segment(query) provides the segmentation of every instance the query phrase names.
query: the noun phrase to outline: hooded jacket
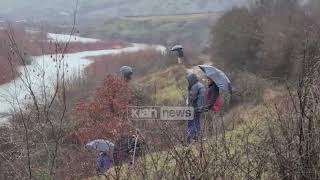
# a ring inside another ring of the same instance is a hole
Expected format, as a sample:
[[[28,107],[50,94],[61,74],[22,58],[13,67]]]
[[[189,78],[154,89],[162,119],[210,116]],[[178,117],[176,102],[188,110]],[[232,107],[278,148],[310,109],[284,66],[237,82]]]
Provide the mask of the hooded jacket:
[[[187,76],[188,84],[188,105],[193,107],[195,111],[195,113],[200,113],[204,111],[205,105],[205,95],[206,93],[205,86],[200,82],[195,74],[190,74]]]

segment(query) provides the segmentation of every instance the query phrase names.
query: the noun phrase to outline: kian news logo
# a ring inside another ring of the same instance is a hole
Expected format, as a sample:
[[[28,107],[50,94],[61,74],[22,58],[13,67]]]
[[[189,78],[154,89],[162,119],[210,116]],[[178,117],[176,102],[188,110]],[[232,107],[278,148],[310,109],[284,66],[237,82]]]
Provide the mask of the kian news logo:
[[[173,106],[175,107],[164,106],[160,107],[154,106],[132,106],[128,107],[128,118],[132,119],[133,120],[162,120],[166,121],[179,120],[192,120],[194,117],[194,108],[190,107],[179,107]]]

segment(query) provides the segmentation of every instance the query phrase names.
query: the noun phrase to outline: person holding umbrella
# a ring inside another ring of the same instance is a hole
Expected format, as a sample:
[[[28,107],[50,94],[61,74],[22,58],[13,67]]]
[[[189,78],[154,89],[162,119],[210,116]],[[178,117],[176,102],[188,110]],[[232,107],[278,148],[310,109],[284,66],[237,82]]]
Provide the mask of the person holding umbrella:
[[[215,67],[207,65],[199,65],[198,67],[205,73],[209,81],[209,83],[207,93],[206,111],[209,111],[209,115],[213,120],[217,113],[221,112],[221,108],[222,102],[221,93],[224,92],[230,93],[231,96],[232,94],[232,90],[231,83],[229,79],[225,74],[225,73]],[[214,128],[219,129],[214,123],[219,123],[216,121],[217,122],[211,121],[209,121],[208,131],[212,136]]]
[[[100,174],[105,175],[105,174],[112,165],[113,163],[113,155],[114,147],[115,145],[110,141],[103,139],[98,139],[91,141],[85,145],[86,148],[94,150],[98,152],[98,155],[96,161],[97,170],[99,173]]]
[[[213,108],[213,110],[220,110],[220,108],[216,109],[214,109],[214,104],[218,102],[216,101],[220,101],[219,103],[221,104],[221,99],[219,98],[220,94],[218,93],[222,92],[226,92],[232,95],[232,89],[231,82],[224,72],[215,67],[208,65],[199,65],[198,67],[205,73],[209,81],[210,81],[209,86],[209,97],[212,97],[209,102],[208,104],[208,108],[211,109]]]
[[[184,51],[184,47],[181,45],[177,45],[173,46],[170,50],[171,52],[175,52],[177,54],[178,60],[178,64],[184,66],[185,68],[189,68],[191,65],[190,59],[188,59],[185,55]]]
[[[221,98],[218,86],[216,84],[214,81],[208,78],[209,82],[208,87],[206,110],[215,112],[219,112],[221,109]]]

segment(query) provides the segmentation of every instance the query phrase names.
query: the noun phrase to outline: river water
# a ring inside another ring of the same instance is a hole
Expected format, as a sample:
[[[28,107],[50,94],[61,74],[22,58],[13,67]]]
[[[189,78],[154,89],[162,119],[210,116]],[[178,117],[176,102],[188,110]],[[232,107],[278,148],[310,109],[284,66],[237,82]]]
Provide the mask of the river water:
[[[156,45],[132,44],[131,46],[119,49],[113,49],[88,51],[66,54],[63,57],[61,54],[52,56],[53,55],[45,55],[33,57],[33,62],[25,67],[19,67],[18,70],[21,76],[6,84],[0,85],[0,125],[7,123],[11,113],[24,108],[26,104],[32,102],[30,92],[26,84],[30,84],[29,88],[32,88],[39,102],[46,97],[50,97],[57,81],[57,72],[62,73],[61,67],[65,67],[65,79],[73,78],[75,76],[79,76],[84,69],[93,62],[87,58],[89,57],[107,55],[113,55],[128,52],[135,52],[149,48],[153,48],[165,54],[166,49],[164,46]],[[55,34],[49,33],[47,38],[62,42],[68,42],[66,41],[75,42],[89,43],[101,41],[97,39],[85,38],[77,36],[72,36],[60,34]],[[63,59],[63,61],[57,61],[54,59]]]

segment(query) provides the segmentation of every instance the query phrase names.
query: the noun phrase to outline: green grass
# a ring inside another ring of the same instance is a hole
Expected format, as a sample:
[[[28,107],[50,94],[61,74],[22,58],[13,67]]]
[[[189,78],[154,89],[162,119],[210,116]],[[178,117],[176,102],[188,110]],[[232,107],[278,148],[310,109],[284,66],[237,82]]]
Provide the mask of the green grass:
[[[185,71],[182,67],[178,66],[174,66],[170,68],[169,68],[165,71],[152,74],[149,75],[142,78],[137,81],[142,87],[142,88],[146,89],[146,92],[152,92],[151,94],[152,100],[153,98],[157,105],[179,105],[184,104],[184,100],[186,96],[187,92],[187,81],[185,77]]]

